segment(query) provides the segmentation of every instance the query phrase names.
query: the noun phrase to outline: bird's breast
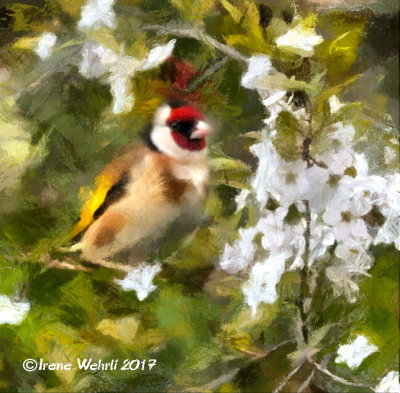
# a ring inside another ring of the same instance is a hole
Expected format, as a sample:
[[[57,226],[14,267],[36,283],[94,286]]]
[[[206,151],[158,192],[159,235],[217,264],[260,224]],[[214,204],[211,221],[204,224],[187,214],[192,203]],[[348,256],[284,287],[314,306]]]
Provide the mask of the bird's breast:
[[[189,165],[175,164],[172,169],[173,175],[179,180],[187,182],[190,186],[188,192],[189,199],[193,200],[193,201],[204,198],[206,194],[209,178],[209,169],[208,164],[203,162],[196,165]]]

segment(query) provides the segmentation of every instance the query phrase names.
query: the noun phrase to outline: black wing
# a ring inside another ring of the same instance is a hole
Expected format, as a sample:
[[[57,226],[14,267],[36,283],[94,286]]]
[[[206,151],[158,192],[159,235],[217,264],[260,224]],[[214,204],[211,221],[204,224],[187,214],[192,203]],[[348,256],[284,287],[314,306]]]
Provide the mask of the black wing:
[[[103,202],[97,209],[92,216],[95,220],[99,218],[106,210],[109,206],[113,204],[122,198],[125,194],[126,190],[126,186],[130,180],[130,176],[129,172],[124,172],[118,182],[116,183],[109,189]]]

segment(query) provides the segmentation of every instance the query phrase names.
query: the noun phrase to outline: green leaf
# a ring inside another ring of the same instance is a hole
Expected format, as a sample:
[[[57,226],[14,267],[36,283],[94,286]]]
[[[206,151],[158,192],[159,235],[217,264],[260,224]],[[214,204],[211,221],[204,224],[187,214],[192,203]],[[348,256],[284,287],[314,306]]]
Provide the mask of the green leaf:
[[[300,126],[297,120],[290,112],[286,111],[282,111],[279,115],[276,122],[277,136],[273,140],[274,145],[277,150],[282,157],[286,160],[291,160],[295,159],[299,157],[299,145],[297,141],[297,136],[300,130]]]
[[[225,157],[220,157],[216,158],[212,158],[210,161],[211,167],[215,170],[234,170],[247,171],[250,169],[249,168],[246,164],[239,160]]]
[[[236,7],[226,0],[221,0],[221,3],[226,10],[228,11],[235,23],[239,23],[242,17],[243,17],[243,13]]]
[[[340,93],[348,86],[356,82],[362,75],[363,74],[358,74],[349,78],[343,82],[339,84],[325,90],[321,93],[315,98],[315,101],[320,103],[330,98],[331,96],[336,95]]]
[[[337,83],[343,80],[343,78],[350,69],[356,59],[358,48],[365,28],[366,17],[360,14],[346,14],[338,12],[333,12],[318,17],[318,27],[324,32],[324,36],[333,38],[327,39],[316,48],[316,55],[326,67],[327,76],[328,80]]]

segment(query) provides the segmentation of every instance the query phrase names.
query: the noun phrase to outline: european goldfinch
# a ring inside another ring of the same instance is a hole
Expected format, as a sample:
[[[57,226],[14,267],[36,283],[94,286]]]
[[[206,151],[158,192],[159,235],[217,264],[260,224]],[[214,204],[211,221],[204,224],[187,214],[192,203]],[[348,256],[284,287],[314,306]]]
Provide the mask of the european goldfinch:
[[[166,226],[187,212],[196,210],[206,195],[209,175],[209,166],[207,156],[206,137],[212,133],[212,129],[204,120],[203,114],[195,107],[183,100],[169,100],[156,110],[150,130],[143,136],[145,141],[113,161],[102,171],[95,181],[97,187],[92,197],[83,207],[80,219],[70,235],[75,241],[80,237],[80,242],[71,247],[71,251],[81,250],[83,259],[95,264],[113,268],[117,265],[109,259],[121,252],[130,249],[147,238],[158,237]],[[121,270],[129,271],[131,267],[127,266]]]

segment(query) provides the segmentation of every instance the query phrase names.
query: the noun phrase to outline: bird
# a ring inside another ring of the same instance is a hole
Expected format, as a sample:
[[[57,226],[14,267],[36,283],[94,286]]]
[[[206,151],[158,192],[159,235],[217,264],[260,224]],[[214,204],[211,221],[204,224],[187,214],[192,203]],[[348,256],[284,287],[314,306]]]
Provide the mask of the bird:
[[[142,134],[142,141],[137,143],[122,155],[111,161],[95,179],[95,191],[82,208],[79,220],[70,233],[69,237],[71,246],[68,250],[72,252],[80,251],[82,259],[93,264],[129,272],[132,266],[115,262],[115,256],[125,251],[130,250],[147,239],[156,239],[164,233],[166,228],[180,217],[198,210],[202,205],[207,193],[210,172],[209,161],[207,155],[207,139],[214,131],[200,110],[190,102],[182,99],[169,99],[156,110],[150,128]]]

